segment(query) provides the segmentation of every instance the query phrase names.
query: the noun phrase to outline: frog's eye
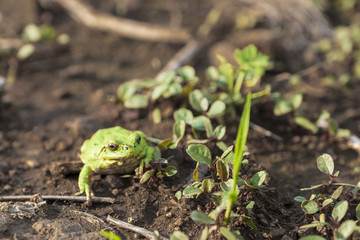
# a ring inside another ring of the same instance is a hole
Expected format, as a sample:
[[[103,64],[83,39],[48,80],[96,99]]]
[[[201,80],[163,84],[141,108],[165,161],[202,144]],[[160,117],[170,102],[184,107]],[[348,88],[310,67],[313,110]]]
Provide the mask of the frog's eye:
[[[111,151],[116,151],[118,149],[118,145],[114,143],[110,143],[109,142],[108,147]]]
[[[141,136],[137,136],[136,141],[138,144],[139,144],[141,140]]]
[[[128,150],[128,146],[124,145],[122,148],[122,150]]]

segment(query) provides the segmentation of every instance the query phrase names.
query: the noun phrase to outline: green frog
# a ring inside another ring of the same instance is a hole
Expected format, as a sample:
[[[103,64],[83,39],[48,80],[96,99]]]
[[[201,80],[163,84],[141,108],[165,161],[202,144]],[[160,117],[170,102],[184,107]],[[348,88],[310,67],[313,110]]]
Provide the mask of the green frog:
[[[146,135],[139,131],[130,131],[118,126],[111,128],[101,129],[96,132],[92,137],[84,142],[81,148],[81,153],[80,157],[84,165],[79,175],[78,183],[80,191],[75,194],[78,195],[83,194],[85,191],[87,198],[87,204],[91,206],[91,198],[92,194],[89,182],[90,174],[93,172],[99,174],[124,174],[133,172],[138,166],[142,175],[143,166],[154,159],[154,148],[148,145]]]

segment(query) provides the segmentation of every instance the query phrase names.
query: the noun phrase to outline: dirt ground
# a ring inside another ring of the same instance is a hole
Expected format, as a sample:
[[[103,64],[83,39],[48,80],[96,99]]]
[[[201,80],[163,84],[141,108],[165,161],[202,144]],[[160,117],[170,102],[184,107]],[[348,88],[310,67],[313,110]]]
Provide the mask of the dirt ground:
[[[58,33],[67,33],[71,38],[69,46],[47,45],[44,49],[20,63],[15,84],[3,90],[0,111],[0,195],[73,195],[78,191],[77,174],[62,175],[52,168],[54,163],[77,161],[81,144],[99,128],[119,125],[130,130],[142,130],[146,135],[162,139],[171,137],[173,120],[171,110],[160,124],[154,124],[148,111],[126,110],[109,100],[114,96],[120,83],[135,78],[154,77],[158,72],[183,45],[127,39],[111,33],[89,29],[76,22],[60,7],[44,8],[34,0],[0,1],[2,17],[0,24],[0,37],[19,37],[22,30],[28,23],[51,23]],[[207,199],[186,199],[181,202],[184,208],[184,218],[177,206],[169,203],[176,191],[182,189],[186,178],[194,170],[194,162],[183,156],[185,152],[179,149],[167,154],[176,156],[173,164],[178,166],[178,175],[156,183],[140,184],[136,179],[113,176],[93,176],[93,189],[96,196],[116,198],[115,203],[95,203],[90,207],[72,201],[48,201],[43,205],[20,205],[16,202],[0,202],[0,239],[105,239],[98,233],[104,229],[113,231],[125,239],[144,239],[139,235],[116,227],[106,222],[107,214],[151,231],[158,230],[163,236],[169,236],[174,230],[180,230],[188,235],[190,239],[198,239],[204,226],[188,217],[193,210],[205,210]],[[311,221],[310,217],[304,215],[300,207],[293,199],[297,195],[309,196],[310,192],[302,192],[298,189],[326,181],[326,177],[316,169],[316,157],[326,152],[334,156],[335,168],[340,171],[340,181],[355,184],[359,181],[359,153],[343,142],[330,139],[324,132],[314,135],[302,129],[290,130],[286,127],[286,119],[272,117],[272,105],[258,103],[253,106],[252,121],[282,136],[285,140],[277,141],[251,129],[248,142],[251,165],[243,170],[250,173],[263,168],[269,173],[266,187],[254,192],[252,198],[256,203],[252,219],[258,228],[252,229],[233,221],[232,226],[240,231],[246,239],[296,239],[305,234],[298,227]],[[314,114],[326,109],[336,116],[343,116],[347,110],[360,111],[360,82],[355,83],[345,91],[319,85],[314,79],[312,88],[319,89],[322,94],[313,95],[311,91],[304,95],[306,112]],[[166,25],[172,14],[170,6],[158,0],[151,3],[136,1],[124,16],[132,19]],[[181,9],[183,27],[194,33],[211,8],[211,1],[188,1],[178,3]],[[200,74],[212,62],[209,44],[190,62]],[[214,31],[212,41],[224,41],[231,30],[225,19]],[[359,114],[342,122],[341,128],[349,128],[354,135],[360,136]],[[111,13],[115,1],[89,1],[99,10]],[[236,136],[237,122],[229,122],[225,141],[231,143]],[[7,56],[0,56],[0,75],[6,76],[8,65]],[[11,214],[4,209],[30,209]],[[171,108],[171,103],[164,101],[161,105],[162,109]],[[276,73],[270,73],[266,78],[269,82]],[[85,213],[91,214],[103,220],[93,219]],[[213,234],[212,239],[221,239],[218,235]]]

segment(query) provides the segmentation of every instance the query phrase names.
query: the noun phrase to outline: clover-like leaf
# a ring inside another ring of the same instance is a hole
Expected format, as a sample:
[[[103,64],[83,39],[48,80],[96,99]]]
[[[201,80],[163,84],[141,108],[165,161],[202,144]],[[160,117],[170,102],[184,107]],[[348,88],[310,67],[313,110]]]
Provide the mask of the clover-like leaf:
[[[217,173],[219,177],[222,182],[227,181],[229,177],[229,170],[227,166],[227,165],[224,164],[222,160],[217,160],[216,165],[216,167]]]
[[[174,231],[170,237],[170,240],[189,240],[189,239],[185,234],[180,231]]]
[[[195,117],[193,120],[191,124],[192,128],[197,129],[195,130],[205,131],[207,127],[208,127],[212,124],[211,123],[210,119],[202,115]]]
[[[205,99],[201,91],[197,89],[191,91],[189,95],[189,102],[193,109],[195,109],[197,111],[204,111],[203,108],[205,103],[203,102],[202,104],[202,100]],[[206,108],[205,112],[207,110]],[[206,99],[205,101],[207,101]]]
[[[179,121],[183,120],[186,124],[191,124],[192,121],[194,117],[193,118],[193,113],[189,110],[185,108],[180,108],[180,109],[174,112],[174,117],[175,121]]]
[[[215,222],[214,220],[204,213],[199,211],[196,211],[196,210],[191,213],[191,218],[196,221],[198,221],[205,224],[214,224]]]
[[[337,231],[335,236],[335,240],[345,240],[349,238],[354,232],[354,231],[358,230],[358,228],[355,221],[351,220],[347,220],[341,224]]]
[[[192,197],[196,195],[198,195],[203,192],[202,191],[200,188],[196,187],[189,186],[191,187],[186,187],[183,191],[183,196],[186,197]]]
[[[212,189],[214,186],[213,182],[211,181],[213,180],[208,179],[204,179],[202,182],[201,188],[204,193],[211,193]]]
[[[332,217],[338,222],[340,222],[345,215],[348,209],[348,202],[346,201],[339,201],[335,206],[332,212]]]
[[[223,153],[220,158],[223,159],[227,158],[227,156],[231,153],[233,149],[233,145],[232,145],[228,147]]]
[[[17,57],[22,60],[26,59],[27,58],[33,54],[35,50],[35,48],[33,44],[23,44],[25,45],[21,46],[19,50],[18,49]]]
[[[209,111],[207,113],[208,117],[211,118],[219,118],[223,116],[225,112],[226,106],[224,102],[219,100],[216,100],[210,107]]]
[[[155,174],[155,169],[151,169],[151,170],[146,171],[143,175],[140,180],[141,185],[142,184],[148,181],[150,178],[151,177]]]
[[[298,240],[326,240],[325,238],[317,235],[310,235],[308,236],[302,237]]]
[[[177,172],[177,168],[173,166],[169,166],[165,168],[165,175],[169,177],[170,177],[176,174]]]
[[[290,101],[284,100],[279,100],[275,105],[274,110],[274,114],[277,116],[283,115],[288,113],[294,110],[293,107],[293,106]]]
[[[312,200],[307,200],[302,202],[301,206],[304,212],[308,214],[314,214],[320,210],[319,206],[318,206],[317,202],[316,202]]]
[[[332,195],[332,197],[331,198],[335,200],[338,199],[343,191],[343,186],[341,186],[337,188]]]
[[[224,136],[226,132],[226,127],[222,125],[218,125],[214,130],[213,134],[214,136],[217,140],[221,140]]]
[[[210,80],[214,81],[218,80],[219,76],[219,73],[217,69],[215,68],[217,67],[211,66],[206,69],[206,74],[209,78]]]
[[[190,144],[186,150],[186,151],[191,158],[196,161],[200,163],[211,165],[211,153],[208,147],[202,144]]]
[[[124,104],[126,108],[138,109],[139,108],[144,108],[148,106],[148,98],[145,96],[140,94],[136,94],[131,96],[126,99],[125,98]]]
[[[332,174],[334,170],[334,166],[333,157],[332,159],[331,155],[324,153],[326,154],[321,155],[317,160],[317,166],[320,171],[326,174]]]
[[[301,116],[297,116],[296,118],[295,116],[295,123],[300,126],[313,132],[314,133],[316,133],[318,131],[318,127],[316,125],[306,118]]]
[[[301,93],[296,93],[295,95],[294,93],[294,97],[293,95],[290,101],[292,103],[293,109],[297,109],[301,106],[302,100],[303,98]]]
[[[228,240],[242,240],[244,239],[241,235],[239,231],[231,231],[224,227],[220,227],[220,231],[223,236]]]
[[[301,203],[302,202],[308,200],[304,197],[300,196],[296,196],[295,198],[294,196],[294,200]]]
[[[356,216],[359,221],[360,219],[360,203],[359,203],[356,208]]]
[[[258,187],[262,185],[266,179],[267,174],[266,171],[260,171],[253,175],[253,176],[251,180],[250,184],[255,187]]]
[[[186,65],[188,66],[184,66],[180,68],[178,72],[179,76],[180,76],[186,80],[190,80],[194,78],[195,76],[195,72],[194,67]]]

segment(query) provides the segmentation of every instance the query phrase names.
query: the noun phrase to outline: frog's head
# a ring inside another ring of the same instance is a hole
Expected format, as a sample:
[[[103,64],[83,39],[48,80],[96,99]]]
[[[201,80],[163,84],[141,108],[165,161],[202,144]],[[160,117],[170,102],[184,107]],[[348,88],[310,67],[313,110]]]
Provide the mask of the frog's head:
[[[144,140],[142,138],[141,134],[134,134],[131,136],[129,136],[129,140],[128,138],[125,144],[123,141],[117,140],[109,140],[106,146],[103,147],[100,156],[102,159],[115,160],[121,160],[129,158],[133,158],[136,157],[142,144]]]

